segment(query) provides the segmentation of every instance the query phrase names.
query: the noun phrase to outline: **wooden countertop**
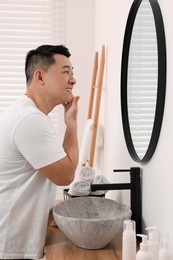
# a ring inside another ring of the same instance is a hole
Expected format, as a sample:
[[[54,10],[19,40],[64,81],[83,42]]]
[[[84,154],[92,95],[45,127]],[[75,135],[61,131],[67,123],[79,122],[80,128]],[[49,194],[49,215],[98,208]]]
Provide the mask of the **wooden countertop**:
[[[63,260],[112,260],[120,260],[122,259],[121,252],[121,236],[116,239],[116,240],[112,241],[109,245],[102,249],[92,250],[80,248],[74,244],[68,239],[66,237],[59,229],[58,227],[54,227],[50,226],[48,232],[46,250],[46,260],[58,260],[56,259]]]

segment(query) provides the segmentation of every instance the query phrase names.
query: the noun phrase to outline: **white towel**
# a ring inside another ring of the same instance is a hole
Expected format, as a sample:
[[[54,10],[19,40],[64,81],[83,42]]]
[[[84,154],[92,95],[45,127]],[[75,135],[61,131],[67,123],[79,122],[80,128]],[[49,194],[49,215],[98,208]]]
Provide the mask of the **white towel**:
[[[84,132],[82,141],[79,154],[79,163],[82,164],[86,163],[89,159],[90,149],[91,145],[92,133],[93,125],[93,121],[92,119],[88,119],[85,124]],[[103,127],[99,124],[98,124],[96,140],[96,147],[99,148],[103,146],[104,142],[104,134]]]
[[[82,167],[77,177],[77,179],[89,182],[89,183],[93,183],[91,182],[93,181],[95,176],[95,172],[93,168],[92,167],[88,165],[89,166],[86,166]]]
[[[82,164],[86,163],[89,158],[90,149],[91,143],[92,131],[93,121],[92,119],[88,119],[85,124],[84,132],[82,141],[80,149],[79,158],[79,163]]]
[[[68,193],[74,196],[85,196],[89,195],[90,191],[90,183],[86,181],[75,181],[70,185]]]
[[[106,179],[106,177],[100,174],[101,175],[95,175],[95,176],[93,180],[92,184],[105,184],[110,182]],[[89,193],[92,195],[100,195],[104,194],[109,190],[99,190],[95,191]]]

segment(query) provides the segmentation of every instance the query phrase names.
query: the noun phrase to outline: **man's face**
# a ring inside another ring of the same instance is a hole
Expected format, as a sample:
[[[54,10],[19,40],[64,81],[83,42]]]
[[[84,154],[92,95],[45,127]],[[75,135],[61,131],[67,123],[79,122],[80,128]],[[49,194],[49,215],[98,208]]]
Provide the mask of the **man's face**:
[[[70,102],[72,99],[73,95],[72,94],[72,90],[75,83],[76,85],[76,81],[73,77],[73,69],[71,63],[69,59],[63,55],[56,54],[54,57],[56,61],[56,63],[55,64],[50,66],[44,77],[45,81],[45,86],[47,94],[51,101],[56,103],[56,105],[65,103],[66,102]]]

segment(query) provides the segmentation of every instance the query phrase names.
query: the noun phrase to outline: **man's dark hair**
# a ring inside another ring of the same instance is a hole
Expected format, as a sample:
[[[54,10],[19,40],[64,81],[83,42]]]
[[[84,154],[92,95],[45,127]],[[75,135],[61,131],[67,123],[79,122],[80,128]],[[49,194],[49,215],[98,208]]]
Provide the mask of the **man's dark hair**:
[[[57,46],[51,45],[42,45],[37,48],[29,51],[27,54],[25,62],[25,68],[26,82],[32,80],[34,72],[36,69],[41,68],[45,70],[46,71],[48,70],[49,66],[55,63],[54,55],[56,54],[60,54],[66,56],[68,59],[71,55],[68,49],[63,45],[55,45]]]

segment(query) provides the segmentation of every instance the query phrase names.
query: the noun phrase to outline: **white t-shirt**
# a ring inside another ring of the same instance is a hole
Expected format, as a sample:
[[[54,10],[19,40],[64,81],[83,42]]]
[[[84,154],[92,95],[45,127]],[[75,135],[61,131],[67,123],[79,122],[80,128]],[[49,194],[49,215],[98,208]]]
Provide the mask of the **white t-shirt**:
[[[18,259],[23,258],[38,259],[43,257],[43,253],[46,237],[48,220],[50,211],[54,203],[56,195],[56,186],[48,179],[35,170],[43,167],[63,158],[66,154],[62,147],[59,146],[55,130],[49,117],[36,108],[35,104],[28,97],[24,96],[0,115],[0,259],[11,259],[9,258]]]

